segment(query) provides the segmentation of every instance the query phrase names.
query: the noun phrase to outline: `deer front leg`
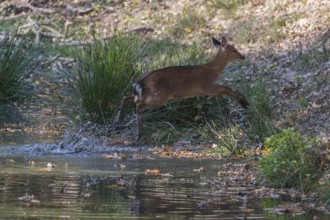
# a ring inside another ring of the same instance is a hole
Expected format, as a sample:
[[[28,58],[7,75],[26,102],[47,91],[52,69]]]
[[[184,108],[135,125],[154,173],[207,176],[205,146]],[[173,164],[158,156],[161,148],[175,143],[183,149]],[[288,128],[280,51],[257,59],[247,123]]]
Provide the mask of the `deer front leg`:
[[[152,107],[142,102],[137,102],[139,103],[136,103],[137,122],[137,135],[136,142],[138,142],[142,136],[143,132],[143,120],[142,122],[143,112],[144,112],[152,108]]]
[[[119,113],[116,118],[115,121],[114,125],[113,130],[117,130],[119,127],[119,123],[122,121],[124,113],[124,108],[127,103],[133,100],[134,96],[132,94],[131,96],[127,96],[122,99],[120,106]]]
[[[225,86],[216,85],[210,90],[208,95],[224,95],[228,96],[233,99],[237,101],[243,108],[247,109],[247,107],[249,104],[246,98],[246,97],[239,93],[235,91],[230,88]]]

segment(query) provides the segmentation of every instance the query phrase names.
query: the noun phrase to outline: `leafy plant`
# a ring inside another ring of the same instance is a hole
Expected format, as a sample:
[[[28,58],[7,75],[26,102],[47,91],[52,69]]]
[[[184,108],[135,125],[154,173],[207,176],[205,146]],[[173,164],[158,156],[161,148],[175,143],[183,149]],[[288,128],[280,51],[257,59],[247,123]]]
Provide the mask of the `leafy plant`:
[[[270,153],[261,158],[258,163],[259,167],[258,180],[267,186],[272,187],[294,187],[304,191],[309,190],[317,181],[321,173],[320,168],[318,165],[318,154],[313,147],[315,146],[316,140],[304,138],[301,134],[292,129],[288,129],[266,139],[264,148],[269,149]]]
[[[31,93],[27,83],[27,79],[37,66],[35,60],[39,48],[33,43],[31,38],[27,37],[11,37],[7,36],[0,43],[0,101],[16,101],[21,100],[28,97]]]
[[[119,34],[108,40],[103,40],[95,39],[93,44],[84,44],[81,50],[73,51],[74,56],[77,60],[77,64],[74,69],[75,75],[72,77],[74,98],[72,102],[75,108],[83,118],[98,122],[105,123],[113,118],[118,105],[122,98],[131,88],[132,82],[140,73],[139,61],[142,54],[142,49],[139,43],[137,36],[124,34]]]

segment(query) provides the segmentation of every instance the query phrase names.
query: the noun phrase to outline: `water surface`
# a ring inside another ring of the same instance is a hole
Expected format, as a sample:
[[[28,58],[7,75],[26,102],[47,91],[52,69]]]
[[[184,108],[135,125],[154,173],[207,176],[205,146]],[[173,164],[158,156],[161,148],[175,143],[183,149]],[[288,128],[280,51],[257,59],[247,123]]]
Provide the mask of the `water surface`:
[[[217,173],[223,169],[222,165],[228,161],[200,159],[172,159],[160,158],[148,152],[135,149],[127,149],[123,152],[116,150],[118,154],[126,155],[127,159],[108,159],[103,156],[110,153],[57,155],[37,154],[27,154],[28,146],[20,148],[3,148],[0,157],[0,219],[154,219],[278,219],[291,219],[291,216],[276,216],[268,214],[265,210],[265,200],[257,200],[252,196],[255,186],[246,187],[218,185],[212,185]],[[145,175],[145,169],[158,169],[161,175]],[[299,216],[299,219],[310,219],[311,215]],[[202,166],[206,172],[197,172]],[[136,155],[141,155],[142,159],[137,159]]]

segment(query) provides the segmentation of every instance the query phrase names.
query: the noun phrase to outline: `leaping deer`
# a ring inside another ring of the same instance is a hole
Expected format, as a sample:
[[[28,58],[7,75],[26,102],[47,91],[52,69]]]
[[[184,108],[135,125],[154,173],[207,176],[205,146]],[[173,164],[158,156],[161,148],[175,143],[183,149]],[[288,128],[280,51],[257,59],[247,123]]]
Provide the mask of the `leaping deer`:
[[[138,132],[136,141],[138,141],[142,134],[142,113],[150,109],[161,106],[167,102],[174,99],[178,99],[201,96],[225,95],[239,102],[239,104],[245,109],[249,104],[246,97],[228,87],[219,85],[218,81],[220,76],[228,63],[240,60],[245,60],[245,57],[236,50],[234,46],[228,44],[226,39],[223,36],[221,42],[213,37],[212,36],[213,43],[218,50],[217,55],[208,63],[199,65],[177,66],[170,66],[147,73],[140,78],[137,82],[133,84],[133,94],[129,96],[124,97],[121,103],[119,114],[115,123],[115,130],[117,127],[118,123],[122,120],[124,107],[128,102],[134,100],[136,105]]]

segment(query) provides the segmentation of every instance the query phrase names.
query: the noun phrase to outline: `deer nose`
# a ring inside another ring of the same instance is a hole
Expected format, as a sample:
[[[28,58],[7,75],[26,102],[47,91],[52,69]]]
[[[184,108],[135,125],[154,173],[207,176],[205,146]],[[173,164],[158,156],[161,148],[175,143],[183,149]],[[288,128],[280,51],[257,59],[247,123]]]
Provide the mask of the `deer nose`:
[[[245,58],[242,54],[241,59],[241,60],[245,60]]]

